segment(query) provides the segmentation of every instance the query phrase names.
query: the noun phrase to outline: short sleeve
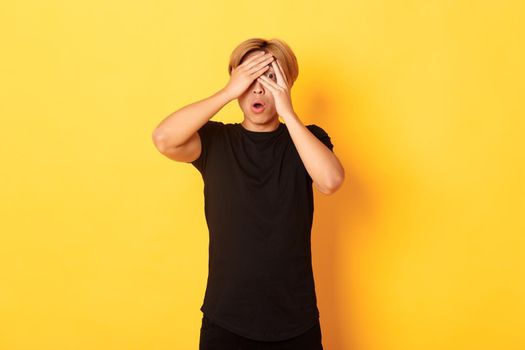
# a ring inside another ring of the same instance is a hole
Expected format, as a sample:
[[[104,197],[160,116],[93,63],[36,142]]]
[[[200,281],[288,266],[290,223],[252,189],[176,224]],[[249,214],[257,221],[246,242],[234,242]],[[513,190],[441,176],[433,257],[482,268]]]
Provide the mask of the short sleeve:
[[[325,132],[325,130],[318,126],[314,124],[310,124],[312,125],[307,125],[307,128],[321,141],[333,152],[333,144],[332,144],[330,136]]]
[[[201,143],[201,152],[198,158],[190,163],[196,168],[204,175],[205,170],[207,161],[209,156],[209,151],[217,134],[217,131],[224,125],[222,122],[214,121],[209,120],[197,131],[200,137]]]

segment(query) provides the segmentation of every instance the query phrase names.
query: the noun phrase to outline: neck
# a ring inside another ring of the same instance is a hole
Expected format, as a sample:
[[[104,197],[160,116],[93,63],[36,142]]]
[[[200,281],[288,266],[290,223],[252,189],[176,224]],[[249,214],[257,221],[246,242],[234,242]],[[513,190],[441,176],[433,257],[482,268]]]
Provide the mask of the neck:
[[[241,124],[244,128],[250,131],[259,132],[267,132],[276,130],[279,127],[280,123],[279,119],[277,116],[265,122],[255,123],[245,117],[242,123]]]

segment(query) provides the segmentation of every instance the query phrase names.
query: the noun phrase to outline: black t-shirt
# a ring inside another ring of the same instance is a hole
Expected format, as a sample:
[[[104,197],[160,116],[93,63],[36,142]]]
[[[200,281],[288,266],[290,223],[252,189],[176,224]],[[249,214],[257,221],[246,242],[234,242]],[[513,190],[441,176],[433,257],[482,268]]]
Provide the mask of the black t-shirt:
[[[212,321],[236,334],[259,341],[275,341],[288,339],[306,331],[316,324],[319,318],[311,260],[311,249],[310,240],[314,207],[311,177],[305,168],[285,124],[281,122],[276,130],[265,132],[256,132],[245,129],[240,123],[228,124],[210,120],[198,130],[202,145],[200,157],[191,163],[201,172],[204,183],[204,209],[209,232],[209,258],[207,286],[201,310]],[[313,124],[306,127],[332,151],[333,147],[329,136],[323,129]]]

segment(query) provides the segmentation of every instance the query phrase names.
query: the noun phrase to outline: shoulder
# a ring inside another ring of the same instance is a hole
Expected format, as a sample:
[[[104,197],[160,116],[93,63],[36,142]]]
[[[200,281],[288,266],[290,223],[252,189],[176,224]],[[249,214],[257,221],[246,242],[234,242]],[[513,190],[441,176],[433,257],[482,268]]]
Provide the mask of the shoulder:
[[[226,126],[227,125],[220,121],[218,121],[208,120],[202,127],[202,128],[215,129],[222,128]]]
[[[218,121],[208,120],[207,122],[198,129],[198,132],[201,137],[206,137],[210,136],[214,134],[225,127],[225,123]]]
[[[331,139],[327,132],[321,127],[315,124],[306,125],[310,132],[326,145],[329,149],[333,150],[333,145],[331,141]]]
[[[321,127],[316,124],[310,124],[305,126],[313,133],[318,135],[327,134],[325,130]]]

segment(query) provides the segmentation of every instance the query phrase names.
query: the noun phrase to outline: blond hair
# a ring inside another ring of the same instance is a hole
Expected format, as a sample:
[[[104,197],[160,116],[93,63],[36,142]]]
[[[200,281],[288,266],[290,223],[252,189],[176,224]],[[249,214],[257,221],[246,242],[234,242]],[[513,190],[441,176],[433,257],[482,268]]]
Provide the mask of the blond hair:
[[[279,62],[283,70],[290,87],[291,88],[298,76],[298,65],[296,57],[289,45],[282,40],[278,39],[272,39],[268,40],[261,38],[251,38],[242,42],[235,48],[231,54],[228,67],[228,72],[231,76],[231,71],[242,63],[245,56],[254,51],[264,51],[273,55]]]

